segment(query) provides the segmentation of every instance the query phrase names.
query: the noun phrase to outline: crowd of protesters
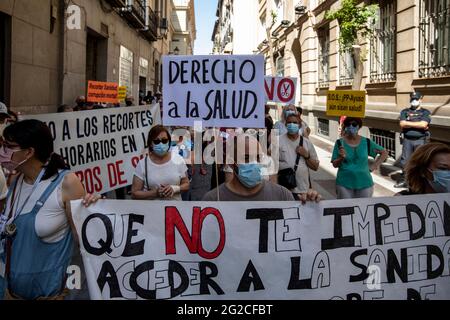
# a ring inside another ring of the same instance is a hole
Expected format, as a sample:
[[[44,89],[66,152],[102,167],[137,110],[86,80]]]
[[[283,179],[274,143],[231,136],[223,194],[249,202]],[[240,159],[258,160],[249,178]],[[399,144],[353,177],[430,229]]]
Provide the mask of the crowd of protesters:
[[[258,129],[229,130],[223,127],[207,140],[200,143],[201,152],[195,152],[195,132],[190,128],[155,126],[148,133],[146,154],[136,166],[129,195],[134,200],[193,201],[284,201],[319,202],[322,196],[313,188],[311,172],[319,169],[320,161],[313,143],[309,138],[311,130],[302,118],[302,109],[289,104],[283,108],[280,122],[275,123],[269,113],[270,107],[266,108],[264,140]],[[5,278],[0,277],[0,293],[8,299],[40,299],[53,300],[64,299],[67,295],[64,284],[66,270],[77,251],[73,249],[78,237],[74,231],[70,204],[70,200],[83,199],[86,206],[101,199],[102,195],[86,194],[82,184],[74,173],[70,173],[63,159],[54,152],[53,140],[49,129],[44,123],[37,120],[18,121],[16,115],[8,110],[5,104],[0,103],[0,131],[1,135],[0,162],[3,168],[0,172],[0,188],[2,249],[0,253],[0,260],[5,266]],[[420,108],[421,95],[415,92],[411,97],[411,107],[402,111],[400,122],[404,135],[404,151],[402,157],[406,190],[399,194],[418,194],[450,192],[450,147],[441,143],[428,143],[429,112]],[[336,189],[338,199],[346,199],[372,197],[374,189],[372,174],[387,158],[387,151],[381,146],[359,134],[363,126],[363,119],[346,117],[342,119],[340,138],[335,142],[331,162],[337,170]],[[79,96],[75,106],[62,105],[57,112],[81,111],[114,106],[87,103],[85,97]],[[161,94],[139,93],[139,104],[161,102]],[[124,99],[127,107],[135,104],[131,96]],[[227,151],[221,155],[217,148],[220,144]],[[207,158],[207,151],[212,149],[212,160]],[[176,134],[177,130],[184,130],[185,134]]]

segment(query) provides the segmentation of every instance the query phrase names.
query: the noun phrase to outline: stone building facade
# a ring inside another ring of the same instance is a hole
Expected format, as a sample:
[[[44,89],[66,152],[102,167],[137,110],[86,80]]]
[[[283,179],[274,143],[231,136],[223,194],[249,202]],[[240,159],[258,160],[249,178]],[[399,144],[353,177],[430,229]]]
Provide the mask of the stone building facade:
[[[162,56],[170,53],[172,39],[174,32],[171,16],[175,8],[173,0],[1,0],[0,5],[0,63],[1,67],[0,88],[0,100],[5,101],[11,110],[26,113],[42,113],[55,112],[58,105],[63,104],[73,105],[77,96],[86,94],[87,80],[116,82],[127,86],[128,92],[137,101],[140,89],[143,93],[161,91],[161,69]],[[191,48],[196,37],[189,37]]]
[[[431,131],[433,140],[450,143],[450,0],[393,0],[371,1],[367,0],[363,3],[379,3],[378,19],[374,26],[374,36],[367,40],[363,84],[364,88],[367,92],[367,109],[365,121],[365,132],[388,149],[392,159],[398,158],[401,152],[398,121],[400,111],[409,106],[409,94],[417,90],[425,96],[423,106],[432,112],[432,120]],[[268,44],[265,28],[273,23],[272,16],[276,15],[276,21],[271,31],[271,36],[274,46],[275,71],[271,70],[270,63],[266,63],[266,73],[297,77],[301,84],[297,90],[297,104],[305,108],[305,118],[311,126],[315,134],[331,141],[337,138],[338,118],[326,116],[326,91],[335,89],[350,90],[353,82],[351,55],[339,53],[339,27],[337,21],[330,21],[325,18],[326,11],[340,8],[340,1],[334,0],[249,0],[258,4],[258,16],[254,24],[259,26],[254,36],[259,42],[253,53],[261,53],[268,57],[269,53]],[[234,28],[233,33],[242,32]]]

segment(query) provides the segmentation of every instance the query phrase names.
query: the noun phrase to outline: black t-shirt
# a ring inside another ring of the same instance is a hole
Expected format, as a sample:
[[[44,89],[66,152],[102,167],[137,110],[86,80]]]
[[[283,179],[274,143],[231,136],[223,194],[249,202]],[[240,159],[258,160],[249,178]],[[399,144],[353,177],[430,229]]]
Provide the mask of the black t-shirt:
[[[407,121],[416,122],[425,121],[431,124],[431,114],[429,110],[425,109],[418,109],[414,110],[410,108],[408,108],[401,111],[400,116],[400,121]],[[403,132],[406,138],[420,138],[426,136],[427,130],[418,129],[412,128],[404,128]]]

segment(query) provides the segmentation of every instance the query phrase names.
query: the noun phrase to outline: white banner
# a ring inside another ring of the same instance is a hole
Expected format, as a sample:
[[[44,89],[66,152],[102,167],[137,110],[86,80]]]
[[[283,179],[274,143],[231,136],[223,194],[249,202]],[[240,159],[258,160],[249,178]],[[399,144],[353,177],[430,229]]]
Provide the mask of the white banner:
[[[286,104],[295,104],[297,83],[297,78],[283,77],[265,77],[265,85],[266,101],[268,101]]]
[[[163,125],[168,126],[194,126],[194,121],[201,121],[204,127],[231,127],[264,128],[264,115],[265,95],[262,89],[264,85],[264,57],[260,55],[232,55],[220,56],[216,55],[200,56],[171,56],[163,56]]]
[[[64,158],[72,171],[77,173],[88,193],[104,193],[119,188],[131,185],[135,167],[146,150],[146,142],[148,133],[153,126],[161,123],[159,105],[149,106],[127,107],[65,113],[30,115],[22,116],[20,120],[35,119],[45,122],[49,127],[54,138],[54,150]]]
[[[78,201],[72,203],[73,215],[80,242],[91,298],[96,299],[344,299],[450,299],[450,217],[449,194],[437,195],[330,201],[303,206],[296,202],[214,202],[102,201],[86,209]]]

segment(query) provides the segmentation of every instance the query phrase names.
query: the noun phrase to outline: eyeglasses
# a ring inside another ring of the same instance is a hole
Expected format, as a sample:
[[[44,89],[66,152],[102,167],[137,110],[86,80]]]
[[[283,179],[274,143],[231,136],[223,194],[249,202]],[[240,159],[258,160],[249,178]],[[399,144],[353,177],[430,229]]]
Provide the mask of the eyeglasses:
[[[356,122],[352,122],[347,126],[357,127],[360,125]]]
[[[165,138],[161,139],[157,139],[153,140],[153,144],[156,145],[162,144],[160,143],[167,144],[169,141],[169,139]]]

